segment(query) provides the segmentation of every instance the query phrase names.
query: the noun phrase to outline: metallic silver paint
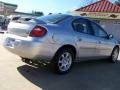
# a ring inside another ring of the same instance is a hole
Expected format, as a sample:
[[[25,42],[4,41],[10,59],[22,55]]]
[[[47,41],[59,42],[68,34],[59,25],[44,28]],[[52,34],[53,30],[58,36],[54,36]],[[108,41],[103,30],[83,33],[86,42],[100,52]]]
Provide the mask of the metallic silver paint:
[[[101,38],[86,34],[75,32],[72,27],[72,21],[78,18],[82,18],[78,16],[72,16],[56,24],[48,24],[50,23],[44,24],[38,24],[34,22],[30,22],[18,23],[14,22],[10,23],[9,27],[8,28],[8,33],[5,34],[4,45],[5,48],[11,52],[25,58],[34,59],[32,60],[37,60],[51,61],[58,49],[65,45],[69,45],[73,46],[76,50],[76,60],[80,60],[98,58],[103,58],[110,57],[111,54],[113,49],[116,45],[119,45],[117,41],[113,39],[105,39]],[[46,36],[38,38],[32,37],[29,36],[29,33],[36,25],[45,27],[48,31]],[[14,48],[13,48],[6,46],[7,40],[8,38],[12,38],[15,39],[15,43],[17,43],[18,44],[14,44]]]

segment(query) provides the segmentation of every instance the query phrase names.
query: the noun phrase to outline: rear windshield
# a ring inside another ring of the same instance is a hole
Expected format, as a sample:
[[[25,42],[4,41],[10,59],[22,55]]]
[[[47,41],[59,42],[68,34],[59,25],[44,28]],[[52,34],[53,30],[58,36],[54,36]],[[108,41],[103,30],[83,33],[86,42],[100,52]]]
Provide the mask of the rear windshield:
[[[36,19],[41,20],[46,23],[50,23],[54,24],[62,21],[71,16],[67,15],[55,14],[57,15],[52,15],[42,16]]]
[[[13,21],[20,19],[20,17],[13,17],[12,20]]]
[[[29,21],[33,19],[34,18],[21,18],[18,20],[23,21]]]

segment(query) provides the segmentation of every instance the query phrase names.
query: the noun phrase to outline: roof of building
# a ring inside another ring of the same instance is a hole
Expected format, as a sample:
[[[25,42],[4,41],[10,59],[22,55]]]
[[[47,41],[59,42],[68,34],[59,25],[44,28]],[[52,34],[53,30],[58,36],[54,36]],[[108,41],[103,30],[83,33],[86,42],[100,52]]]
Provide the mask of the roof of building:
[[[81,8],[74,10],[77,11],[90,12],[102,12],[115,13],[120,13],[120,7],[114,4],[107,0],[101,0],[99,1],[94,3],[86,6],[85,7],[81,7]]]
[[[16,7],[18,6],[16,4],[12,4],[4,2],[1,2],[0,0],[0,3],[3,3],[5,5]]]

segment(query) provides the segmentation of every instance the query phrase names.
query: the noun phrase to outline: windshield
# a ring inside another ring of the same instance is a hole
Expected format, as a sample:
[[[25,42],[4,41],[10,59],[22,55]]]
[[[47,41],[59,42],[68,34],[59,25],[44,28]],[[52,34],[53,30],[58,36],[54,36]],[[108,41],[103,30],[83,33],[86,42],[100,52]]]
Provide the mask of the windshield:
[[[36,19],[44,21],[46,23],[50,23],[54,24],[66,19],[66,18],[71,17],[69,15],[65,15],[59,14],[61,15],[57,14],[56,15],[52,15],[42,16]]]

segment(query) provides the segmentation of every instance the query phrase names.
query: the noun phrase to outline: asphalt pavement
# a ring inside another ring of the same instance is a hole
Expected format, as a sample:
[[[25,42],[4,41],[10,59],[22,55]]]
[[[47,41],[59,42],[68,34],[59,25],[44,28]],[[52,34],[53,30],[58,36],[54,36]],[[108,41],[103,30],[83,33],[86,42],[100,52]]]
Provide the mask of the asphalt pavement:
[[[87,61],[83,62],[75,63],[72,69],[68,74],[64,75],[57,75],[51,71],[51,69],[47,66],[36,67],[32,66],[26,64],[21,61],[20,57],[9,52],[5,49],[4,49],[2,45],[0,43],[0,90],[120,90],[120,64],[119,62],[114,64],[107,61],[108,60],[103,60]],[[2,34],[0,34],[0,39],[2,39]]]

